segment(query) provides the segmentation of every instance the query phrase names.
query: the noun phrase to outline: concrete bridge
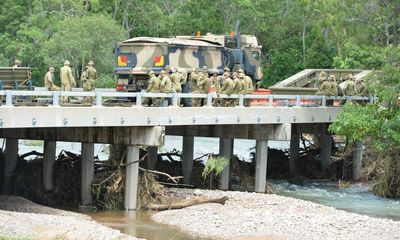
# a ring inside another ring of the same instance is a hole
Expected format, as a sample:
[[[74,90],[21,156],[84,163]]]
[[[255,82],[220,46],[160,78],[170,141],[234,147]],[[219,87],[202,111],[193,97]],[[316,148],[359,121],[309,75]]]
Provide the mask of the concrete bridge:
[[[193,166],[194,136],[216,137],[220,139],[220,155],[230,159],[233,153],[233,139],[256,139],[256,159],[255,192],[265,192],[268,140],[290,140],[290,174],[296,175],[295,162],[299,155],[299,141],[301,133],[309,133],[322,135],[321,168],[326,169],[330,161],[331,149],[331,138],[327,130],[330,123],[335,119],[341,108],[341,101],[352,100],[373,102],[373,98],[281,95],[252,95],[180,94],[125,93],[107,92],[60,92],[38,91],[0,91],[0,97],[3,101],[0,107],[0,137],[6,139],[5,153],[6,157],[4,179],[3,193],[13,193],[13,174],[16,168],[18,149],[18,139],[31,139],[44,140],[43,183],[47,191],[53,188],[52,175],[57,141],[82,142],[81,198],[82,204],[91,204],[91,185],[93,174],[94,143],[124,144],[128,145],[127,164],[139,159],[139,146],[148,146],[148,169],[154,169],[157,156],[157,148],[163,144],[165,134],[183,136],[183,167],[184,183],[189,183]],[[125,209],[135,209],[138,179],[138,163],[126,165]],[[172,105],[163,107],[142,107],[143,98],[152,98],[171,99]],[[180,107],[178,103],[183,98],[202,98],[206,104],[202,107]],[[85,97],[93,97],[94,105],[76,104],[60,104],[60,98],[66,96],[74,98],[73,102],[79,103]],[[212,104],[214,99],[227,99],[236,100],[236,106],[226,107],[216,107]],[[362,145],[355,154],[354,177],[358,178],[361,165]],[[220,189],[229,189],[229,166],[222,172]],[[109,106],[114,100],[134,99],[136,103],[125,106]],[[33,103],[40,103],[40,106],[29,106]]]

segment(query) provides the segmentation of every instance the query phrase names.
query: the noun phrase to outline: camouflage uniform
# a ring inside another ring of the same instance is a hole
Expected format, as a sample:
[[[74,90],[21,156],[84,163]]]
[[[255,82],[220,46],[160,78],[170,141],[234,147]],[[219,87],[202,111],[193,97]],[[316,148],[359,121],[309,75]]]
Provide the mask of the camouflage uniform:
[[[157,77],[156,77],[154,72],[152,71],[151,70],[148,74],[149,78],[148,85],[146,91],[146,92],[151,93],[158,93],[160,90],[160,86],[161,80]],[[159,104],[158,99],[156,98],[151,98],[151,102],[152,106],[158,106]],[[143,103],[145,104],[143,105],[148,105],[150,100],[149,98],[145,98]]]
[[[56,91],[60,90],[60,88],[54,84],[54,68],[52,67],[50,67],[48,72],[46,74],[44,78],[44,86],[50,91]]]
[[[235,86],[232,79],[229,77],[229,73],[227,72],[226,71],[223,75],[224,81],[223,85],[221,87],[221,92],[222,94],[226,94],[229,96],[232,94]],[[231,103],[230,99],[221,99],[220,102],[221,102],[221,106],[229,106]]]
[[[88,64],[86,71],[85,70],[86,74],[85,78],[81,79],[83,80],[83,90],[86,91],[94,91],[95,87],[95,82],[97,78],[97,70],[92,66],[94,65],[93,61],[89,61]],[[85,97],[85,102],[88,103],[92,103],[93,101],[93,97]]]
[[[238,73],[233,71],[232,76],[234,86],[233,90],[233,94],[239,94],[241,91],[243,87],[242,81],[238,78]],[[231,101],[233,107],[234,106],[238,105],[239,102],[238,99],[234,99],[236,100]]]
[[[326,78],[322,79],[323,82],[322,83],[319,87],[318,92],[317,90],[316,95],[323,95],[327,96],[329,95],[331,90],[331,86],[329,82],[328,82]]]
[[[186,81],[186,80],[181,72],[177,70],[171,76],[173,92],[180,93],[182,92],[182,85],[184,85]]]
[[[203,74],[199,72],[199,68],[196,68],[194,72],[191,73],[190,78],[190,84],[192,92],[193,93],[202,93],[203,89],[202,88],[202,81],[204,77],[204,75]],[[203,99],[197,98],[193,98],[192,101],[192,106],[196,107],[201,105],[201,100]]]
[[[356,95],[356,88],[353,78],[348,78],[345,83],[346,83],[344,90],[343,88],[344,96],[352,96]]]
[[[172,82],[168,74],[164,70],[160,72],[160,76],[158,77],[161,79],[160,88],[160,92],[163,93],[171,93],[172,91]],[[164,104],[165,101],[167,101],[167,105],[170,105],[171,103],[171,99],[167,98],[162,98],[161,101]]]
[[[355,95],[364,97],[368,96],[368,92],[366,86],[366,85],[363,79],[360,79],[358,82],[358,87],[356,84],[356,90],[357,94]]]
[[[212,76],[210,78],[210,84],[209,93],[219,93],[220,91],[221,86],[220,84],[220,80],[217,72],[214,72]],[[219,103],[219,99],[215,98],[213,100],[213,106],[217,106]]]
[[[14,63],[13,68],[17,68],[21,66],[21,61],[17,60],[15,60]]]
[[[71,91],[72,87],[72,86],[76,86],[75,78],[74,78],[72,74],[72,70],[70,66],[70,62],[65,60],[64,65],[60,70],[60,76],[62,87],[61,85],[61,90],[64,91]],[[63,98],[62,96],[62,103],[65,103],[69,101],[69,97],[64,96]]]
[[[325,71],[321,71],[318,78],[316,80],[314,86],[315,88],[319,88],[323,82],[327,79],[327,73]]]
[[[330,95],[327,96],[338,96],[338,85],[336,81],[336,77],[334,75],[330,75],[329,79],[331,87],[330,91]]]

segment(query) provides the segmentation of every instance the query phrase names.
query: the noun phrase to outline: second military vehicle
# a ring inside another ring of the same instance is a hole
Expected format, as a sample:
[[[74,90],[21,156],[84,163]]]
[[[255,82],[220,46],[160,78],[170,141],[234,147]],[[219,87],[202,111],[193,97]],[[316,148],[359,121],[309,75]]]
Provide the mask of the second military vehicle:
[[[164,38],[142,37],[133,38],[116,44],[114,51],[115,55],[115,72],[117,80],[117,91],[139,91],[146,88],[148,76],[147,75],[148,71],[153,71],[157,74],[168,65],[173,68],[178,68],[189,75],[197,67],[207,66],[209,72],[217,72],[222,75],[224,67],[228,67],[231,71],[235,71],[240,68],[255,81],[262,80],[261,53],[262,46],[258,45],[257,37],[250,35],[231,34],[230,35],[215,35],[211,34],[192,36],[178,36],[174,38]]]

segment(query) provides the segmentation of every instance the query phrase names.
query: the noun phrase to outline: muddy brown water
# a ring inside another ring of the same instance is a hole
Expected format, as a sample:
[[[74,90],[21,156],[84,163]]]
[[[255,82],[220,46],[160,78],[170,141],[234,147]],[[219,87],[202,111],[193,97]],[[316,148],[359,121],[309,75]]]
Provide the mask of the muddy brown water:
[[[207,238],[196,235],[191,235],[183,232],[178,228],[170,226],[157,223],[151,220],[151,216],[157,212],[145,211],[126,211],[122,210],[114,211],[97,211],[97,212],[81,210],[81,212],[92,217],[92,219],[102,224],[111,228],[119,230],[123,233],[140,238],[143,238],[149,240],[210,240],[210,238]]]

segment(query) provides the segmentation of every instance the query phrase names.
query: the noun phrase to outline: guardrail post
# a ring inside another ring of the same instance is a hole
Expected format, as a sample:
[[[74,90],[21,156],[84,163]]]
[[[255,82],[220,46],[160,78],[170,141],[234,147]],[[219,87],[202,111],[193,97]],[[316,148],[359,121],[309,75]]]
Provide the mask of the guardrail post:
[[[142,98],[143,94],[141,93],[137,93],[136,98],[136,106],[138,107],[142,107]]]
[[[101,92],[96,92],[95,95],[95,105],[98,106],[102,106],[102,96]]]
[[[54,91],[53,94],[52,98],[53,102],[52,105],[54,106],[58,106],[61,104],[59,103],[60,97],[60,92],[56,91]]]
[[[322,96],[322,106],[325,107],[326,107],[326,96]]]
[[[244,106],[244,96],[245,95],[241,94],[239,96],[239,106],[242,107]]]
[[[172,105],[174,106],[178,106],[178,98],[176,93],[173,93],[172,101]]]
[[[212,107],[213,98],[213,94],[212,93],[208,93],[207,96],[207,107]]]
[[[370,104],[374,104],[374,97],[372,96],[369,97],[369,102]]]
[[[296,98],[296,106],[299,107],[301,106],[301,102],[300,101],[301,99],[299,95],[297,95]]]
[[[13,106],[12,101],[12,92],[10,91],[6,91],[6,106]]]
[[[270,107],[273,107],[274,95],[269,95],[268,102]]]

